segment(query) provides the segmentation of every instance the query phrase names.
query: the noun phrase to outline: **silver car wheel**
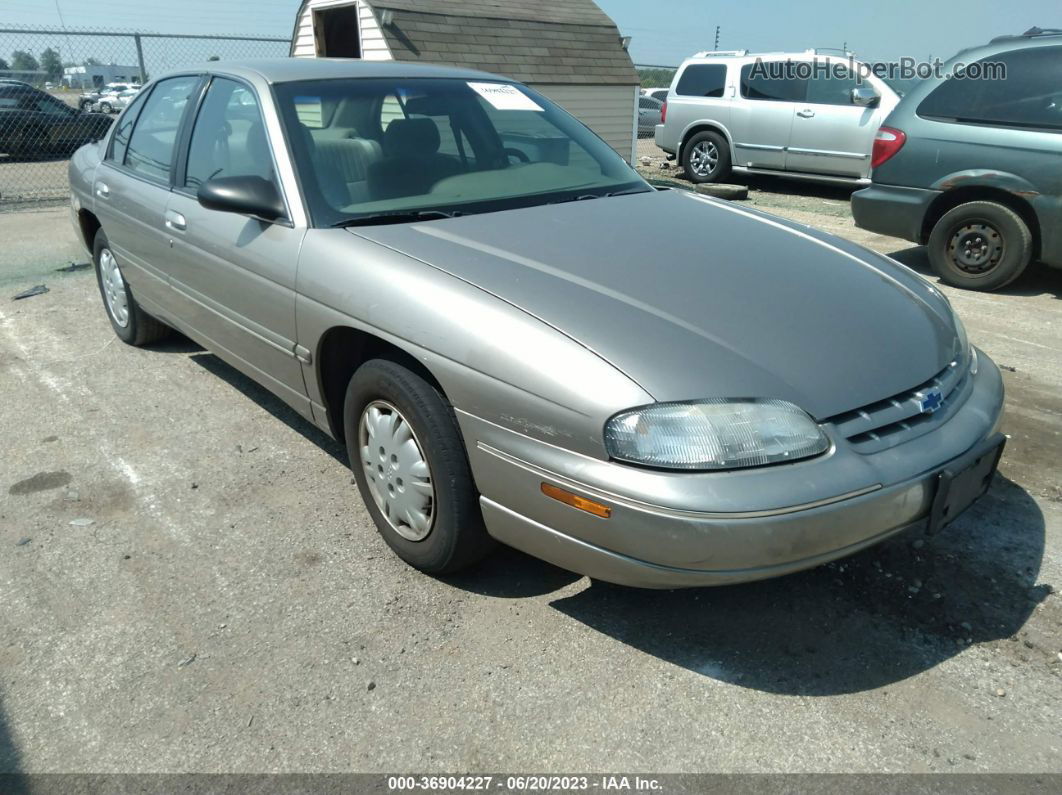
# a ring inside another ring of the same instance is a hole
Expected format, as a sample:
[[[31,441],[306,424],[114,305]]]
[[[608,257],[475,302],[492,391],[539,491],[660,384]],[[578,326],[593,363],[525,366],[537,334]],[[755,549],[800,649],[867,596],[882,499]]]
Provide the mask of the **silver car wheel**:
[[[695,174],[701,177],[708,177],[715,169],[719,161],[719,152],[715,144],[706,140],[696,144],[691,151],[690,156],[690,165]]]
[[[417,542],[425,540],[432,531],[435,517],[435,494],[431,470],[418,440],[410,424],[397,408],[387,401],[377,400],[366,406],[359,421],[359,445],[366,481],[377,507],[393,530],[406,540]]]
[[[100,264],[101,278],[108,311],[116,324],[125,329],[129,322],[129,310],[127,289],[119,266],[111,251],[107,248],[103,248],[100,253]]]

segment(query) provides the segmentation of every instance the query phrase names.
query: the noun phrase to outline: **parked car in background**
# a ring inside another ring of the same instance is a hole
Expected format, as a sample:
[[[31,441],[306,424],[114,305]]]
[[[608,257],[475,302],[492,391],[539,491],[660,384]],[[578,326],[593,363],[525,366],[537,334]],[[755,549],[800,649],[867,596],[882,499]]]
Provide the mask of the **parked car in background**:
[[[176,327],[258,382],[345,444],[360,493],[382,537],[408,564],[436,575],[460,570],[488,554],[493,538],[594,578],[647,587],[695,586],[760,579],[818,565],[912,528],[941,529],[988,489],[1005,441],[998,429],[1004,394],[999,369],[969,341],[946,297],[911,271],[880,255],[815,230],[686,191],[654,190],[599,137],[539,93],[503,77],[451,67],[335,59],[285,59],[215,65],[162,78],[142,92],[105,141],[78,151],[69,168],[75,228],[94,258],[104,310],[122,341],[142,346]]]
[[[96,106],[105,95],[110,95],[131,89],[138,89],[139,86],[128,83],[110,83],[100,88],[84,92],[79,96],[78,103],[79,110],[89,110]]]
[[[111,125],[111,117],[79,111],[47,93],[28,86],[0,84],[0,153],[22,156],[57,154],[67,154],[88,142],[97,140],[103,136]]]
[[[641,96],[649,97],[657,100],[663,103],[666,99],[669,89],[665,87],[666,88],[655,88],[641,89]]]
[[[770,174],[852,184],[869,182],[871,153],[876,131],[900,99],[886,83],[871,75],[864,79],[847,67],[850,59],[816,52],[751,54],[746,51],[701,52],[681,65],[668,92],[665,120],[656,130],[656,142],[663,150],[675,156],[690,180],[697,183],[722,181],[732,172]],[[787,73],[786,63],[818,63],[824,67],[807,79]]]
[[[932,267],[941,278],[952,285],[981,290],[997,290],[1019,277],[1033,259],[1062,268],[1062,33],[1034,29],[1023,35],[998,38],[986,46],[961,53],[955,58],[965,64],[996,63],[1006,66],[1006,79],[930,79],[917,86],[890,115],[876,137],[872,186],[852,195],[852,211],[859,227],[926,245]]]
[[[92,104],[91,111],[107,114],[116,114],[128,107],[139,92],[139,87],[129,88],[130,89],[119,90],[102,95],[99,100]]]
[[[655,133],[656,126],[660,124],[662,116],[663,102],[648,96],[639,96],[638,137],[652,137]]]

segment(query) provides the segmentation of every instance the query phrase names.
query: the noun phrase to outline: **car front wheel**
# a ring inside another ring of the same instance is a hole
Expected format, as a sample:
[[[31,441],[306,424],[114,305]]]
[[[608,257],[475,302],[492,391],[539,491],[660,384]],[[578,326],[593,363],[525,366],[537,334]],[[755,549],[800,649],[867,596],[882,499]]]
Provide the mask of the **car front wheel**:
[[[1033,259],[1033,239],[1029,227],[1021,217],[1011,209],[995,202],[978,201],[963,204],[946,213],[934,226],[928,242],[929,259],[935,272],[948,284],[969,289],[985,291],[1000,289],[1019,277]]]
[[[397,555],[410,565],[431,575],[451,574],[480,561],[495,545],[484,529],[476,490],[454,412],[440,391],[419,374],[390,359],[373,359],[357,369],[349,384],[344,403],[344,428],[349,458],[361,496],[382,537]]]

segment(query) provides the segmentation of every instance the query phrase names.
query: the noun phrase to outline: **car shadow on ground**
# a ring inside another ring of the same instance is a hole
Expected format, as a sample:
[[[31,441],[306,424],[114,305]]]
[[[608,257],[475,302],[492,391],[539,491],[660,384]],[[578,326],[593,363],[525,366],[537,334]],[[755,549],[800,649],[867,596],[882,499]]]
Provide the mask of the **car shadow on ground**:
[[[205,369],[232,386],[273,416],[317,446],[344,466],[348,466],[348,458],[344,447],[301,416],[269,391],[213,354],[202,350],[199,346],[189,342],[195,352],[189,357],[191,361]]]
[[[1009,285],[994,292],[1001,295],[1024,296],[1028,297],[1046,295],[1062,300],[1062,270],[1039,263],[1033,263],[1020,277]],[[934,283],[942,283],[931,267],[925,246],[911,246],[888,254],[888,256],[911,268]]]
[[[551,601],[551,606],[576,621],[647,654],[720,681],[782,695],[825,696],[877,689],[931,669],[973,645],[1014,637],[1051,589],[1036,585],[1045,542],[1044,517],[1033,499],[1024,489],[999,475],[989,494],[937,537],[911,532],[837,562],[782,578],[727,587],[669,591],[638,590],[594,581],[578,593]],[[580,579],[575,575],[510,550],[504,550],[472,572],[446,580],[455,587],[498,598],[524,598],[548,593]]]
[[[725,181],[737,184],[743,184],[753,190],[799,197],[829,199],[848,202],[853,192],[859,190],[864,186],[842,185],[750,174],[742,175],[734,173]]]
[[[0,775],[20,773],[21,769],[20,755],[12,737],[7,718],[2,702],[0,702]],[[0,783],[0,790],[5,790],[4,784]]]

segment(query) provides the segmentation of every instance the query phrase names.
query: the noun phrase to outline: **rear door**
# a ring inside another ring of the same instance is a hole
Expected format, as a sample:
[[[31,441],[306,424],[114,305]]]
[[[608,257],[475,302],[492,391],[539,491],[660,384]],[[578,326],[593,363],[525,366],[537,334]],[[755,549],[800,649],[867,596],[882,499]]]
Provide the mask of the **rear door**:
[[[134,294],[148,309],[164,316],[168,315],[169,293],[165,272],[168,258],[172,256],[164,218],[169,195],[178,135],[191,99],[201,86],[201,76],[191,75],[166,79],[156,84],[149,94],[140,99],[120,118],[104,160],[95,172],[94,207],[113,251]]]
[[[868,175],[873,139],[883,120],[882,107],[862,107],[852,103],[852,90],[859,87],[873,88],[881,95],[881,90],[847,69],[817,69],[808,82],[805,101],[796,106],[786,166],[787,170],[847,177],[864,177]]]
[[[187,163],[166,209],[167,230],[174,249],[169,272],[181,323],[225,359],[309,416],[301,365],[295,354],[295,280],[299,253],[305,230],[284,219],[272,224],[237,214],[205,209],[195,199],[199,185],[215,177],[258,176],[272,181],[283,196],[273,153],[284,144],[270,139],[259,98],[251,85],[225,77],[214,77],[199,108],[190,139]]]
[[[804,101],[808,82],[792,74],[792,63],[787,61],[758,61],[741,66],[737,101],[733,103],[734,166],[782,170],[786,168],[787,152],[793,127],[796,104]]]

